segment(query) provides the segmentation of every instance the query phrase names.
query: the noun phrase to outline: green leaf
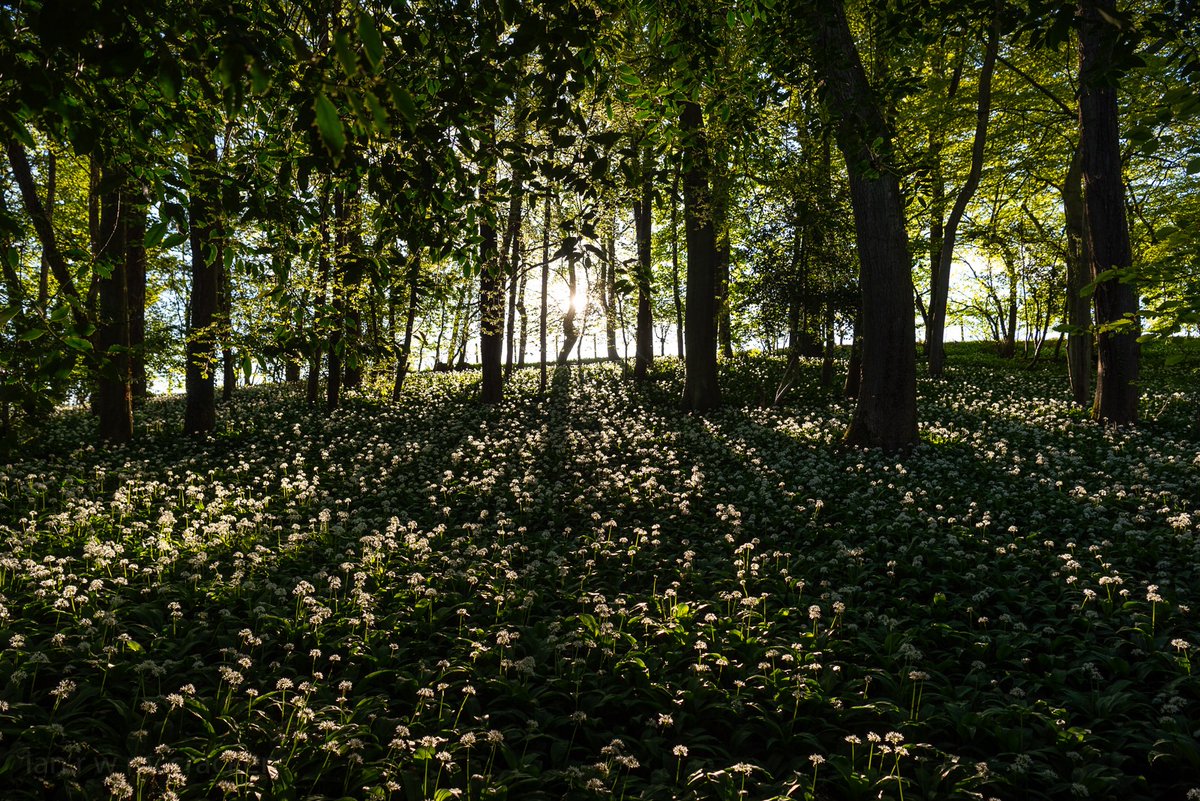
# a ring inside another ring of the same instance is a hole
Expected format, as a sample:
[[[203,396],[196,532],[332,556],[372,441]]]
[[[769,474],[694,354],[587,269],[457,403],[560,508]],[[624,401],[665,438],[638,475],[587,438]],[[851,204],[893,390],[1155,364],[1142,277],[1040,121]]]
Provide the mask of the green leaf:
[[[356,55],[350,45],[349,37],[345,31],[338,31],[334,37],[334,47],[338,60],[341,64],[343,70],[348,77],[352,77],[358,73],[358,64]]]
[[[168,250],[176,248],[186,242],[188,237],[187,233],[183,232],[177,232],[164,239],[161,245],[164,250]]]
[[[11,320],[19,314],[20,310],[19,308],[14,306],[15,307],[0,308],[0,327],[6,326]]]
[[[169,225],[167,221],[160,221],[148,227],[144,239],[144,243],[145,247],[150,248],[156,247],[161,243]]]
[[[363,46],[364,52],[373,70],[378,71],[384,52],[383,44],[378,29],[370,15],[364,13],[359,15],[358,22],[358,34]]]
[[[632,68],[623,64],[619,70],[619,77],[622,82],[630,86],[641,86],[641,78],[636,74]]]
[[[1187,175],[1194,175],[1200,173],[1200,157],[1196,157],[1189,161],[1186,166]]]
[[[71,310],[70,306],[66,305],[62,305],[55,309],[50,315],[51,322],[58,323],[62,323],[70,316]]]
[[[335,107],[324,93],[319,93],[315,102],[316,122],[323,141],[327,148],[335,157],[341,155],[346,145],[346,138],[343,124]]]
[[[415,126],[417,115],[417,110],[412,95],[402,87],[395,83],[389,83],[388,87],[393,103],[411,129]]]
[[[38,339],[47,333],[46,329],[34,328],[35,329],[30,329],[19,334],[17,338],[22,341],[33,341]]]
[[[69,347],[75,350],[83,352],[91,351],[93,348],[92,344],[89,340],[76,336],[67,336],[64,340]]]

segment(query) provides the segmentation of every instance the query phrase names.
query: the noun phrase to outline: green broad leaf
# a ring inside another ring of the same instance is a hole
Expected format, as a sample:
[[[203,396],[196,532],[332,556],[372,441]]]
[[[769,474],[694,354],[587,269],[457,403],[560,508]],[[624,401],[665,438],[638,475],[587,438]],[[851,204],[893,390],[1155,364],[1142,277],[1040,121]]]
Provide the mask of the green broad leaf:
[[[384,54],[384,46],[378,29],[373,19],[370,15],[363,13],[359,15],[357,27],[358,33],[365,55],[373,70],[378,71]]]
[[[393,103],[410,128],[415,127],[417,115],[417,110],[412,96],[407,90],[395,83],[388,83],[388,89]]]
[[[390,126],[385,108],[377,96],[372,91],[366,90],[363,95],[372,118],[374,126],[377,132],[386,137],[390,132]]]
[[[736,13],[732,8],[727,12],[725,21],[727,28],[733,29],[732,28],[736,27],[737,21],[737,17]]]
[[[624,65],[618,71],[620,80],[628,86],[636,87],[641,85],[641,80],[631,67]]]
[[[171,57],[160,60],[157,78],[158,85],[165,99],[169,101],[176,100],[179,86],[181,82],[181,74],[177,61]]]
[[[70,316],[71,310],[69,306],[63,305],[51,312],[49,319],[55,323],[62,323]]]
[[[270,86],[270,75],[258,59],[253,59],[250,64],[250,70],[252,90],[256,95],[261,95],[266,93]]]
[[[317,97],[315,103],[316,121],[322,140],[332,155],[339,157],[345,149],[346,141],[345,131],[341,120],[335,107],[325,94],[321,93]]]
[[[180,246],[187,241],[188,236],[186,232],[178,232],[166,238],[162,241],[161,246],[164,250],[170,250]]]
[[[1200,174],[1200,157],[1190,159],[1186,166],[1186,170],[1188,175]]]
[[[251,356],[248,351],[244,351],[241,355],[240,364],[242,375],[243,373],[244,383],[249,384],[252,372],[253,364]]]
[[[18,335],[17,339],[28,342],[37,340],[48,332],[44,329],[34,328],[25,331]]]
[[[0,327],[6,326],[12,319],[18,315],[20,311],[18,307],[9,307],[5,308],[0,308]]]
[[[358,60],[351,46],[348,34],[344,31],[338,31],[334,37],[334,48],[337,58],[341,65],[343,70],[348,77],[354,77],[358,72]]]
[[[1168,355],[1165,360],[1165,366],[1175,366],[1181,363],[1185,360],[1184,354],[1174,353]]]
[[[64,340],[69,347],[77,351],[86,352],[93,350],[92,344],[89,340],[76,336],[67,336]]]
[[[169,225],[168,221],[160,221],[148,227],[144,239],[144,245],[148,248],[153,248],[158,246],[162,241],[168,229]]]

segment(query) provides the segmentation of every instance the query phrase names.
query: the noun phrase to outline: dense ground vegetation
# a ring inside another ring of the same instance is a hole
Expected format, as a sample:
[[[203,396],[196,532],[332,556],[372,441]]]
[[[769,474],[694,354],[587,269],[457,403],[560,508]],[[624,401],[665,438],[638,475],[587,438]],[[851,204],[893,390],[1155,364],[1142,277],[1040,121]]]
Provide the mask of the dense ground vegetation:
[[[1030,370],[957,351],[943,382],[921,381],[920,446],[903,458],[837,446],[853,406],[817,388],[818,365],[805,363],[795,391],[771,407],[783,362],[748,356],[722,362],[727,407],[701,417],[677,411],[683,372],[674,360],[659,360],[651,383],[625,382],[616,364],[560,367],[541,396],[535,371],[517,371],[501,405],[477,404],[477,374],[413,375],[396,405],[359,395],[327,418],[291,387],[245,388],[223,407],[211,438],[181,441],[182,400],[152,399],[141,412],[142,439],[116,449],[95,449],[91,417],[67,413],[50,422],[38,450],[0,468],[0,774],[6,798],[739,798],[1192,798],[1200,775],[1200,679],[1191,671],[1200,607],[1200,460],[1193,422],[1195,364],[1149,359],[1142,391],[1148,420],[1138,429],[1101,428],[1069,401],[1060,362]]]

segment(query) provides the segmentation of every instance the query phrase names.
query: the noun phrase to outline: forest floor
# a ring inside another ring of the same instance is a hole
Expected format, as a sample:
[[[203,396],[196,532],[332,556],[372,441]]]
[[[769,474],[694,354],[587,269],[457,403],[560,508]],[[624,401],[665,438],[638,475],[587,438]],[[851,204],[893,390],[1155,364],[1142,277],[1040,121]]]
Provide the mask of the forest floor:
[[[62,798],[728,799],[1189,798],[1200,795],[1200,676],[1189,659],[1200,652],[1200,436],[1193,430],[1198,352],[1168,368],[1160,350],[1145,357],[1142,426],[1106,431],[1069,404],[1062,362],[1027,369],[990,358],[977,348],[951,350],[947,380],[920,382],[921,446],[904,458],[838,447],[853,405],[817,384],[819,364],[806,364],[795,390],[770,407],[783,364],[744,356],[722,366],[727,407],[704,417],[679,412],[680,365],[663,360],[648,386],[637,388],[615,364],[559,369],[540,398],[536,371],[517,372],[500,407],[478,405],[471,373],[414,376],[399,405],[355,397],[328,419],[289,388],[249,388],[220,410],[219,434],[199,444],[181,438],[181,400],[152,400],[139,415],[140,441],[119,450],[94,449],[89,419],[70,413],[50,422],[36,450],[0,468],[0,781],[5,799]]]

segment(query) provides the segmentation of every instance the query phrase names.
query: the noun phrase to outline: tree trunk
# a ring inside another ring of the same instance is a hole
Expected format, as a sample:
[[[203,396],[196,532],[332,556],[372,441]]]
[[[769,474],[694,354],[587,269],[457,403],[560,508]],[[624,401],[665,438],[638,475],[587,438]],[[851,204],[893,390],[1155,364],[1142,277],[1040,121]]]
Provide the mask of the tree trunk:
[[[509,285],[508,316],[506,331],[506,351],[504,377],[511,375],[515,360],[517,315],[518,305],[524,305],[518,301],[519,277],[522,269],[521,258],[522,191],[518,181],[514,189],[518,193],[513,198],[511,203],[505,252],[509,254],[506,260],[507,264],[504,274]]]
[[[835,315],[833,303],[827,299],[825,309],[824,332],[825,336],[823,357],[820,381],[820,385],[825,388],[832,386],[834,373],[834,327]]]
[[[488,215],[483,214],[479,225],[480,241],[480,356],[482,372],[481,401],[486,404],[497,404],[503,399],[503,383],[502,360],[504,341],[505,278],[497,245],[497,235]],[[494,202],[495,180],[495,166],[493,161],[486,167],[481,192],[481,206],[485,207]],[[490,140],[485,146],[489,148],[495,145],[494,120],[490,128]],[[515,212],[519,218],[519,206]]]
[[[147,195],[140,186],[129,194],[130,205],[125,216],[126,226],[125,240],[126,248],[125,258],[128,306],[131,388],[134,404],[140,404],[148,395],[145,345],[147,258],[145,239],[148,217]]]
[[[528,272],[523,268],[520,272],[517,294],[517,309],[519,333],[518,340],[517,368],[523,368],[526,363],[526,359],[528,340],[528,331],[529,315],[525,300],[527,285]]]
[[[215,427],[215,402],[214,357],[215,341],[214,320],[217,310],[218,290],[217,238],[220,192],[215,140],[209,135],[196,144],[188,160],[192,183],[189,204],[192,283],[186,357],[185,389],[186,393],[184,433],[196,435],[209,434]]]
[[[563,317],[563,341],[557,357],[557,363],[566,364],[573,349],[579,338],[579,332],[575,324],[576,315],[575,301],[578,288],[577,267],[577,252],[573,249],[568,256],[568,273],[569,295],[568,305]]]
[[[309,406],[316,406],[320,397],[320,374],[323,358],[322,338],[329,299],[329,284],[331,273],[329,254],[329,226],[328,228],[330,181],[326,178],[323,183],[318,201],[318,228],[319,242],[317,264],[317,277],[318,295],[313,327],[309,371],[306,390],[307,402]]]
[[[977,189],[981,178],[990,112],[993,74],[998,52],[999,34],[999,15],[995,14],[989,29],[979,81],[976,126],[972,149],[971,164],[967,180],[960,189],[943,232],[937,270],[932,279],[927,344],[930,376],[942,377],[945,356],[944,339],[950,276],[957,231],[967,205]]]
[[[726,165],[722,163],[715,167],[712,184],[713,194],[712,213],[716,246],[717,340],[720,353],[726,358],[732,358],[731,312],[729,294],[731,250],[730,239],[730,227],[728,215],[730,188],[730,179]]]
[[[47,172],[45,214],[52,228],[54,210],[56,201],[57,181],[57,158],[52,150],[47,150]],[[45,309],[48,303],[49,291],[48,283],[50,268],[50,263],[44,248],[40,261],[37,299],[39,308]]]
[[[704,127],[703,113],[697,102],[684,101],[681,118],[681,126],[684,139],[683,161],[684,212],[687,254],[687,287],[684,408],[699,411],[717,407],[720,403],[716,353],[717,337],[717,252],[709,182],[711,170]]]
[[[539,384],[539,393],[544,394],[547,386],[547,373],[548,351],[547,347],[548,301],[548,286],[550,254],[549,250],[551,215],[551,202],[549,192],[544,199],[544,206],[542,240],[542,254],[540,291],[539,344],[541,357],[540,361]]]
[[[96,409],[99,419],[99,437],[103,442],[122,443],[129,441],[133,434],[132,397],[130,381],[128,292],[126,262],[126,204],[129,199],[126,189],[127,177],[114,175],[106,169],[106,183],[112,184],[102,195],[102,208],[99,226],[100,246],[98,253],[98,295],[96,349],[100,360],[96,399]]]
[[[634,206],[634,216],[638,259],[636,277],[638,297],[636,324],[634,377],[639,380],[647,378],[653,362],[652,271],[652,244],[653,192],[652,165],[653,153],[648,147],[643,154],[641,165],[641,196]],[[615,351],[615,337],[612,345]]]
[[[218,273],[218,306],[217,327],[221,344],[222,380],[222,402],[231,402],[237,381],[237,368],[235,363],[231,339],[231,319],[232,297],[230,267],[226,259],[226,236],[223,227],[218,233],[217,261]]]
[[[677,349],[678,356],[682,357],[685,351],[684,314],[680,277],[678,222],[678,213],[679,191],[682,163],[681,158],[677,163],[673,178],[670,201],[671,205],[671,247],[673,294],[676,321]]]
[[[617,265],[615,235],[615,230],[608,236],[607,247],[607,268],[604,274],[604,281],[600,291],[604,299],[606,356],[609,361],[620,361],[620,356],[617,347],[616,333],[617,329],[617,308],[618,300],[616,292],[616,275]]]
[[[818,0],[812,13],[817,66],[826,87],[825,101],[835,121],[839,144],[848,165],[859,255],[862,298],[862,380],[857,406],[845,439],[848,445],[896,451],[909,449],[917,440],[915,360],[915,330],[912,305],[913,293],[909,253],[903,215],[904,206],[897,177],[887,166],[891,149],[891,133],[867,80],[840,0]]]
[[[1092,357],[1093,339],[1091,301],[1083,292],[1090,281],[1090,258],[1086,228],[1086,215],[1082,187],[1082,150],[1078,146],[1074,153],[1061,191],[1067,236],[1066,264],[1067,276],[1066,322],[1068,326],[1067,339],[1067,361],[1072,401],[1082,407],[1088,407],[1093,401],[1091,390]]]
[[[863,326],[863,318],[861,306],[855,316],[846,378],[843,387],[844,396],[851,399],[857,399],[860,395],[862,375],[862,361],[863,345],[861,333]]]
[[[421,259],[419,248],[409,255],[410,261],[408,275],[408,306],[405,321],[405,328],[401,351],[398,357],[395,372],[395,377],[392,390],[392,398],[394,402],[399,400],[408,371],[415,319],[418,307],[419,294],[418,296]]]
[[[343,374],[343,359],[346,346],[344,333],[345,329],[346,309],[345,287],[346,213],[345,190],[340,187],[333,192],[333,218],[334,222],[331,294],[333,319],[330,323],[329,337],[326,394],[326,414],[331,413],[339,407]],[[327,236],[323,244],[328,244]]]
[[[1079,11],[1081,18],[1079,56],[1080,86],[1080,134],[1087,235],[1091,260],[1091,278],[1095,285],[1094,301],[1098,333],[1097,350],[1099,358],[1093,416],[1098,421],[1119,425],[1136,423],[1138,413],[1139,346],[1137,317],[1138,298],[1130,276],[1110,273],[1129,269],[1132,260],[1122,174],[1116,89],[1110,71],[1119,32],[1113,20],[1115,0],[1080,0]]]

